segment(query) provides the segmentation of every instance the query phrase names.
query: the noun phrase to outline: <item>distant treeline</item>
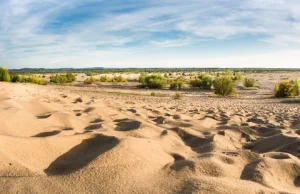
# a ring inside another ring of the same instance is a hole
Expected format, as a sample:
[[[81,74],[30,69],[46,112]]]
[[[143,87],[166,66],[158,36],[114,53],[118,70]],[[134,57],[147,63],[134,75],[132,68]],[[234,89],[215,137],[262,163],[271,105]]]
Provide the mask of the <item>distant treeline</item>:
[[[229,70],[235,72],[244,72],[257,73],[280,72],[287,72],[300,71],[300,68],[109,68],[97,67],[95,68],[60,68],[56,69],[34,68],[13,69],[9,69],[10,73],[25,74],[34,74],[69,73],[97,73],[101,74],[110,73],[154,73],[177,72],[217,72]]]

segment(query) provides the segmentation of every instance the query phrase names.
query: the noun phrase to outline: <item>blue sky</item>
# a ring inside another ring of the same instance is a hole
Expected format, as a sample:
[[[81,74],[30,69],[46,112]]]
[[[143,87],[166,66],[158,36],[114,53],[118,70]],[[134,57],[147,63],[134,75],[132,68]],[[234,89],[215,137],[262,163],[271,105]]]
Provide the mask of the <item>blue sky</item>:
[[[0,65],[9,68],[38,67],[50,68],[67,67],[300,67],[300,0],[294,0],[155,0],[70,0],[66,1],[58,0],[0,0]]]

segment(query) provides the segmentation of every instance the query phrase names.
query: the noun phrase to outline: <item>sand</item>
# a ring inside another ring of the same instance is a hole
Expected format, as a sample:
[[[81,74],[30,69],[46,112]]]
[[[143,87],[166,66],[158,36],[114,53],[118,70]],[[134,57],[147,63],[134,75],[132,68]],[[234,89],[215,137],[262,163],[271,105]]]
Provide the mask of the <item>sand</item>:
[[[249,91],[249,97],[223,99],[209,96],[209,92],[182,92],[184,98],[180,101],[173,99],[174,91],[158,91],[158,97],[149,96],[151,91],[109,88],[105,86],[78,87],[74,86],[40,86],[36,85],[0,83],[0,193],[244,193],[300,193],[300,104],[281,104],[279,99],[267,98],[271,91],[264,90],[252,95],[253,91]]]

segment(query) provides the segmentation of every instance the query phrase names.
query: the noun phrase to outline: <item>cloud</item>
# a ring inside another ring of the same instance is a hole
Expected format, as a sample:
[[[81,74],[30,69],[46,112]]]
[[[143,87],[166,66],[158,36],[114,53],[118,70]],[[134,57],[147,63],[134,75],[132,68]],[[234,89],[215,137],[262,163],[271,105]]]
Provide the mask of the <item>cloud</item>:
[[[182,53],[176,56],[181,63],[198,64],[205,61],[197,57],[197,51],[210,50],[210,54],[218,58],[215,63],[227,52],[233,47],[237,47],[237,58],[241,60],[247,59],[238,57],[240,49],[244,45],[245,49],[257,50],[258,56],[261,51],[259,47],[264,46],[266,53],[275,53],[279,50],[297,51],[300,46],[300,2],[296,0],[247,0],[243,1],[235,0],[154,0],[150,1],[120,0],[88,0],[84,1],[78,0],[69,1],[49,0],[1,0],[0,5],[0,63],[5,64],[9,67],[42,66],[46,67],[61,66],[78,66],[116,64],[132,64],[137,61],[136,65],[145,65],[151,57],[153,64],[159,64],[158,60],[163,60],[162,56],[153,54],[159,50],[163,49],[165,56]],[[258,45],[246,49],[249,40]],[[199,62],[192,62],[189,58],[193,58]],[[290,65],[296,66],[296,61]]]

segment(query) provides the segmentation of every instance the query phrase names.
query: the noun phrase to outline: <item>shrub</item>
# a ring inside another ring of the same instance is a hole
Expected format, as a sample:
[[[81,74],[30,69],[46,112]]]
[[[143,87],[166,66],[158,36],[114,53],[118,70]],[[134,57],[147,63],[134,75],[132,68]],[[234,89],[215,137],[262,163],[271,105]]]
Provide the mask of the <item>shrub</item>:
[[[213,82],[212,77],[205,74],[202,74],[197,77],[199,78],[190,81],[190,86],[193,88],[208,89],[208,90],[211,89]]]
[[[144,79],[143,77],[144,81],[140,83],[142,83],[141,87],[145,87],[152,88],[161,89],[165,86],[167,82],[166,78],[160,75],[152,75],[148,76],[147,75]]]
[[[229,70],[225,70],[224,75],[225,76],[232,77],[233,75],[233,71]]]
[[[47,82],[43,79],[35,75],[30,76],[14,75],[13,74],[12,81],[13,82],[29,83],[31,83],[43,85]]]
[[[88,84],[86,85],[91,84],[95,82],[95,78],[94,80],[93,76],[89,77],[91,78],[87,78],[84,82],[84,84]]]
[[[20,82],[20,76],[15,74],[15,75],[12,76],[11,81],[11,82],[16,83],[16,82]]]
[[[275,92],[276,92],[275,96],[278,97],[287,97],[292,96],[292,90],[293,88],[290,82],[288,81],[280,81],[276,84],[275,88]]]
[[[300,79],[294,79],[296,80],[292,80],[291,82],[293,86],[293,95],[296,96],[300,96]]]
[[[275,86],[275,96],[278,97],[285,97],[300,96],[300,80],[298,79],[290,81],[285,80],[279,81]]]
[[[98,75],[96,73],[92,72],[86,72],[86,74],[85,72],[86,76],[93,76]]]
[[[50,82],[55,83],[71,83],[76,80],[76,76],[74,74],[68,73],[64,75],[60,75],[56,74],[55,76],[51,76],[50,78]]]
[[[256,79],[254,78],[245,77],[244,82],[244,86],[247,87],[255,87]]]
[[[234,80],[239,81],[243,80],[243,77],[241,73],[240,72],[236,72],[234,78]]]
[[[182,98],[182,95],[179,93],[175,93],[174,99],[179,100],[183,99]]]
[[[144,83],[145,82],[145,78],[148,76],[146,74],[142,73],[139,78],[138,80],[140,83]]]
[[[112,79],[113,82],[127,82],[127,79],[123,78],[121,75],[117,76],[115,75]]]
[[[10,75],[8,70],[2,67],[0,67],[0,81],[9,82],[10,82]]]
[[[45,84],[45,80],[35,75],[32,75],[31,78],[31,83],[40,84],[41,85]]]
[[[223,96],[227,96],[233,94],[235,91],[235,84],[231,77],[227,76],[219,76],[221,77],[217,77],[213,82],[213,85],[215,90],[215,94]]]
[[[183,86],[183,80],[179,79],[175,80],[170,83],[170,89],[173,90],[177,90],[182,88]]]
[[[157,93],[153,92],[152,91],[151,96],[156,96],[156,94]]]
[[[100,77],[100,82],[109,82],[112,80],[106,75],[104,75]]]

